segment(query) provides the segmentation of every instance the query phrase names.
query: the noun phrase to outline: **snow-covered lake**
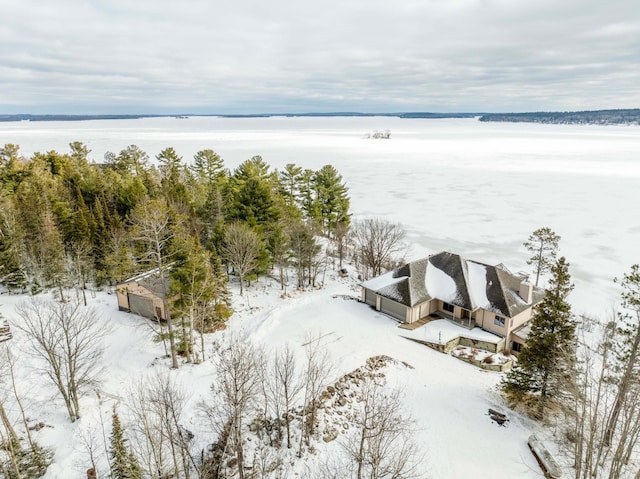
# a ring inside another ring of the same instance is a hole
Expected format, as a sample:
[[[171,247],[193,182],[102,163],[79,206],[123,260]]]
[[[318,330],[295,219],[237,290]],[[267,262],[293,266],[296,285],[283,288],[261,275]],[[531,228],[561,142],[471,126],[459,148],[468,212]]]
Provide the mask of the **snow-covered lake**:
[[[338,168],[350,189],[354,216],[378,215],[403,223],[412,249],[408,254],[412,259],[445,249],[483,262],[503,262],[513,270],[527,270],[527,254],[521,244],[536,227],[549,226],[562,236],[561,253],[567,257],[576,287],[572,297],[577,310],[605,316],[617,299],[618,291],[612,281],[640,259],[640,127],[627,126],[573,126],[499,123],[482,123],[472,119],[416,120],[383,117],[363,118],[237,118],[194,117],[187,119],[166,118],[72,122],[38,122],[0,123],[0,143],[18,143],[24,155],[52,149],[66,153],[70,141],[82,141],[90,147],[92,160],[101,161],[106,151],[116,152],[133,143],[153,157],[162,149],[171,145],[187,162],[199,149],[212,148],[222,156],[230,169],[257,153],[276,169],[292,162],[315,170],[328,162]],[[391,140],[365,140],[364,134],[386,129],[391,130]]]

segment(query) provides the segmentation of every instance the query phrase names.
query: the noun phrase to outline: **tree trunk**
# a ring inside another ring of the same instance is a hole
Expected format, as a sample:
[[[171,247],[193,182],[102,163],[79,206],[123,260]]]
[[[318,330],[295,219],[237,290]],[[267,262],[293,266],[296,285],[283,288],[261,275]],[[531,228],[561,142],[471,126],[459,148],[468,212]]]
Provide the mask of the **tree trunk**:
[[[173,329],[173,325],[167,299],[166,300],[166,293],[163,302],[163,306],[165,311],[166,317],[167,326],[169,335],[170,349],[172,361],[172,369],[178,369],[179,365],[177,357],[174,334]],[[164,278],[161,279],[164,281]]]
[[[634,366],[637,360],[640,344],[640,328],[638,328],[635,335],[632,348],[626,365],[624,374],[620,380],[614,404],[607,426],[604,436],[603,441],[606,446],[610,446],[612,441],[613,436],[618,420],[619,415],[633,378],[633,374]]]
[[[238,470],[238,479],[244,479],[244,462],[243,447],[241,433],[239,425],[236,425],[236,438],[237,442],[236,447],[236,454]]]

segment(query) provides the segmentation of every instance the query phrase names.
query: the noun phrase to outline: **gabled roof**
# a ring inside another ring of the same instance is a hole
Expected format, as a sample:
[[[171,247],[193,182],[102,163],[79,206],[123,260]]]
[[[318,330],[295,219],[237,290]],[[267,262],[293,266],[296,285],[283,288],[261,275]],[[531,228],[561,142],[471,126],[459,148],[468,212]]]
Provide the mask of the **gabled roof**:
[[[159,270],[158,268],[139,274],[120,283],[116,286],[122,286],[133,283],[137,283],[141,287],[147,290],[157,297],[164,299],[166,290],[168,290],[169,283],[169,279],[165,278],[163,283],[159,276]]]
[[[544,295],[544,290],[533,287],[533,302],[529,303],[519,295],[520,285],[526,278],[511,273],[503,264],[494,266],[466,259],[459,255],[446,252],[442,252],[406,264],[393,271],[372,279],[363,283],[363,287],[374,291],[378,294],[408,306],[413,306],[432,299],[437,299],[471,311],[481,308],[506,317],[512,317],[541,300]]]

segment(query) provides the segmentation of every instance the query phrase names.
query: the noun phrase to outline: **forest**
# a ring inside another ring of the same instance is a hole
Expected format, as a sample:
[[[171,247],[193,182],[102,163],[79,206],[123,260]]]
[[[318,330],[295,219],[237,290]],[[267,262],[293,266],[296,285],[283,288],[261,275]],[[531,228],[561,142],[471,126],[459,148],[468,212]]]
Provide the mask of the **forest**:
[[[30,158],[21,157],[17,145],[7,144],[0,151],[0,282],[10,291],[35,293],[54,287],[62,300],[69,287],[84,291],[88,285],[112,286],[139,273],[154,269],[168,284],[168,295],[181,297],[171,307],[179,317],[187,315],[205,331],[231,315],[226,284],[229,272],[237,276],[241,286],[261,274],[276,273],[284,287],[289,266],[295,266],[297,287],[314,286],[319,272],[320,248],[317,238],[324,236],[337,242],[336,251],[340,251],[350,222],[348,192],[340,174],[329,164],[316,171],[289,164],[281,171],[274,171],[259,155],[248,159],[231,172],[225,167],[223,159],[212,150],[198,151],[189,165],[170,146],[157,153],[157,167],[146,153],[133,144],[118,153],[107,152],[103,164],[88,161],[89,150],[82,143],[73,142],[68,153],[36,153]]]

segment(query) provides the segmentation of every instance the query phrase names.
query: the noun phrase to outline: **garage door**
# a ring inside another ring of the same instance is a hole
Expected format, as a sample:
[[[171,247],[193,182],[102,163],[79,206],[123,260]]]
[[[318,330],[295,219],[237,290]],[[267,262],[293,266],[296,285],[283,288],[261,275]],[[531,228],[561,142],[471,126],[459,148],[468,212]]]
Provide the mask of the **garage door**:
[[[155,313],[152,300],[144,297],[129,293],[128,296],[130,310],[131,312],[150,319],[154,319]]]
[[[384,313],[389,315],[404,322],[406,319],[406,307],[400,303],[394,301],[387,298],[381,297],[380,310]]]
[[[365,303],[375,307],[376,305],[376,294],[373,290],[365,289]]]

